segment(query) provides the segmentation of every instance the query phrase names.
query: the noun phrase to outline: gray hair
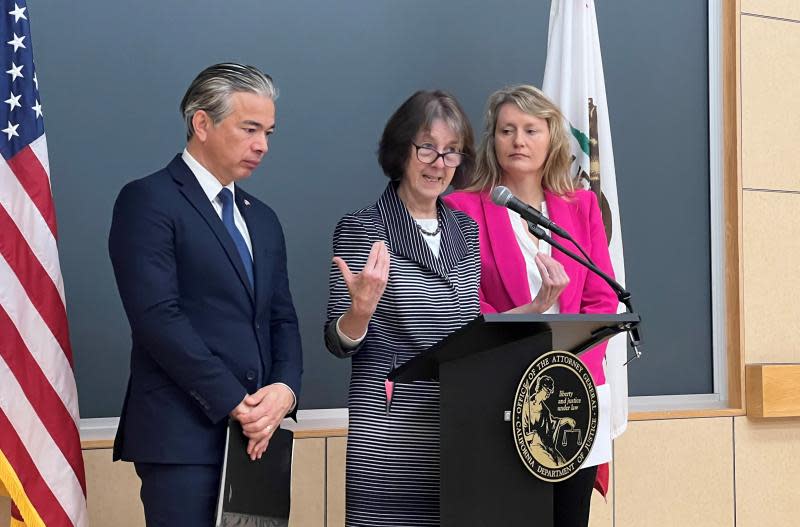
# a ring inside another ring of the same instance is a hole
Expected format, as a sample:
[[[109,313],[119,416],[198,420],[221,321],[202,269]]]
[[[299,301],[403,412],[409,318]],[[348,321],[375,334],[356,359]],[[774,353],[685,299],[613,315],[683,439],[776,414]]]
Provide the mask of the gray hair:
[[[274,101],[278,96],[278,90],[270,76],[265,74],[253,66],[234,63],[220,63],[208,67],[198,74],[189,87],[181,102],[180,111],[185,121],[187,129],[187,141],[191,139],[195,133],[192,121],[197,111],[202,110],[208,114],[215,126],[231,113],[230,100],[231,95],[238,92],[250,92],[266,97]]]

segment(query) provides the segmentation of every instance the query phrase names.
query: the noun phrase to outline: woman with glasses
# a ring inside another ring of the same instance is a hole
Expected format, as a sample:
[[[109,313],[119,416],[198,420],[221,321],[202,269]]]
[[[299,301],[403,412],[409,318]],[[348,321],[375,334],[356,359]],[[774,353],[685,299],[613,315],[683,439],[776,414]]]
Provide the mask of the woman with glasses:
[[[453,181],[467,179],[473,160],[473,134],[468,120],[454,97],[440,91],[419,91],[406,100],[388,120],[379,145],[378,160],[390,182],[376,203],[343,217],[335,228],[325,338],[328,349],[336,356],[353,358],[349,397],[349,425],[347,451],[346,526],[373,525],[416,526],[439,525],[439,384],[431,381],[396,385],[390,400],[387,396],[386,376],[394,366],[401,365],[479,315],[479,254],[477,225],[466,214],[447,208],[439,197]]]
[[[567,124],[560,110],[536,87],[521,85],[499,90],[490,96],[487,106],[484,134],[480,143],[474,176],[466,185],[466,191],[452,193],[444,199],[448,205],[468,213],[479,224],[481,252],[481,278],[480,295],[482,312],[555,313],[616,313],[618,302],[615,294],[604,281],[557,250],[552,253],[549,245],[538,240],[529,233],[527,223],[516,212],[492,203],[491,190],[500,185],[507,187],[519,199],[533,207],[572,235],[602,271],[613,277],[604,225],[595,195],[580,188],[570,173],[571,158]],[[594,448],[594,466],[583,468],[570,478],[554,485],[554,525],[562,527],[587,525],[593,483],[604,496],[608,481],[606,461],[610,460],[610,435],[597,435]],[[580,355],[595,381],[601,410],[608,407],[609,393],[605,384],[604,366],[605,348],[604,343]],[[565,247],[577,251],[569,241],[558,239]],[[597,462],[605,464],[598,474]]]

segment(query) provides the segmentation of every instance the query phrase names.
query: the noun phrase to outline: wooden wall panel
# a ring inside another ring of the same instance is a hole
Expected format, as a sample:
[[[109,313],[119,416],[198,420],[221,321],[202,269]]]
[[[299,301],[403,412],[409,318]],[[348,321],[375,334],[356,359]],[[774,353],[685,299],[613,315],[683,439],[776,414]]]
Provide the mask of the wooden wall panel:
[[[83,450],[87,482],[89,522],[92,526],[138,527],[145,527],[144,514],[139,495],[140,481],[136,474],[132,463],[124,462],[112,462],[112,449]]]
[[[327,493],[327,506],[326,527],[344,527],[345,519],[345,477],[346,455],[346,437],[329,437],[327,440],[327,479],[326,483]]]
[[[295,440],[292,476],[292,505],[289,526],[294,527],[319,527],[325,525],[325,459],[326,453],[325,438],[310,438]]]
[[[742,175],[744,188],[751,188],[800,191],[800,158],[797,154],[797,145],[800,140],[800,107],[797,103],[797,87],[800,82],[800,24],[796,23],[749,16],[741,16],[741,46],[742,148]]]
[[[791,19],[800,21],[800,3],[796,0],[741,0],[741,9],[742,13],[749,13],[767,16]]]
[[[132,463],[112,462],[112,454],[110,449],[83,450],[87,479],[89,518],[91,526],[145,527],[144,516],[139,496],[140,485]],[[296,439],[295,447],[292,486],[292,514],[289,527],[320,527],[325,525],[326,459],[325,438]],[[8,525],[8,499],[0,496],[0,527]]]
[[[800,308],[798,297],[800,290],[800,273],[797,268],[800,257],[800,221],[797,216],[800,209],[800,194],[750,191],[744,193],[743,206],[744,231],[743,236],[743,267],[744,281],[743,302],[745,325],[745,363],[800,362]]]
[[[711,527],[734,527],[733,447],[732,418],[708,418],[704,419],[689,419],[631,422],[626,433],[615,441],[614,453],[615,495],[615,527],[654,527],[684,525]]]
[[[654,527],[680,525],[701,525],[705,527],[733,527],[735,509],[737,527],[762,527],[766,525],[793,525],[800,512],[797,490],[800,486],[800,418],[764,420],[723,417],[630,422],[627,433],[615,441],[612,493],[607,504],[597,493],[593,497],[590,527]],[[342,527],[344,518],[344,477],[346,437],[299,439],[296,444],[293,480],[293,506],[292,527]],[[91,526],[142,527],[144,523],[138,495],[139,483],[130,463],[112,463],[110,449],[84,451],[90,497],[89,510]],[[8,524],[8,500],[0,496],[0,526]]]
[[[744,407],[744,366],[743,353],[744,339],[742,301],[743,280],[742,269],[742,209],[741,146],[740,49],[740,18],[739,0],[722,2],[722,23],[721,32],[723,59],[722,80],[722,105],[723,125],[722,132],[724,179],[723,187],[725,250],[724,258],[725,266],[725,335],[728,382],[728,403],[731,408],[740,409]]]
[[[756,364],[747,366],[746,372],[747,384],[747,413],[748,417],[766,418],[787,417],[800,417],[800,368],[800,364]]]
[[[800,502],[798,498],[800,486],[800,419],[753,420],[746,417],[736,417],[735,422],[735,451],[736,509],[737,527],[756,527],[797,525],[800,517]]]

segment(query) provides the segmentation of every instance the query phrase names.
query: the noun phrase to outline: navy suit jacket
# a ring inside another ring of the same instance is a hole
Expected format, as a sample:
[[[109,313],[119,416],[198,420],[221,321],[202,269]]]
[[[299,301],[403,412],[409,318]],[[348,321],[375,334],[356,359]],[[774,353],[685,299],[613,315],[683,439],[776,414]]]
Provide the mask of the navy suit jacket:
[[[254,288],[250,284],[234,243],[197,180],[179,154],[166,168],[124,186],[115,204],[109,240],[109,250],[120,295],[131,327],[132,345],[129,382],[114,447],[114,459],[148,463],[219,463],[222,457],[227,416],[247,394],[275,381],[287,384],[299,397],[302,368],[301,346],[296,315],[289,290],[283,232],[276,215],[268,206],[236,187],[235,201],[248,227],[252,243]]]

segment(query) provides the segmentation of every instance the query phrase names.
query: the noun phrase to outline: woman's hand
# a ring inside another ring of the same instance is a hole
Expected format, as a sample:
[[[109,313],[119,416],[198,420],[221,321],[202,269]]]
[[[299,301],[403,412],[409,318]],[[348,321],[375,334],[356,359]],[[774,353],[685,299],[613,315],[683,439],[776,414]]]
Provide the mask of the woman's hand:
[[[564,270],[563,265],[551,257],[539,252],[535,258],[535,262],[539,270],[542,280],[542,285],[538,293],[531,303],[532,307],[536,313],[542,313],[548,310],[554,305],[561,293],[569,283],[569,278]]]
[[[509,313],[543,313],[552,307],[558,299],[561,293],[569,283],[569,278],[565,272],[563,266],[557,261],[551,257],[539,252],[534,259],[542,279],[542,285],[536,297],[528,304],[510,310]]]
[[[344,260],[339,257],[334,257],[333,261],[339,269],[346,285],[351,299],[351,306],[345,314],[339,319],[339,329],[346,335],[355,340],[361,337],[366,331],[368,323],[376,309],[388,282],[390,262],[388,250],[383,241],[378,241],[373,244],[365,266],[360,273],[353,274]]]

